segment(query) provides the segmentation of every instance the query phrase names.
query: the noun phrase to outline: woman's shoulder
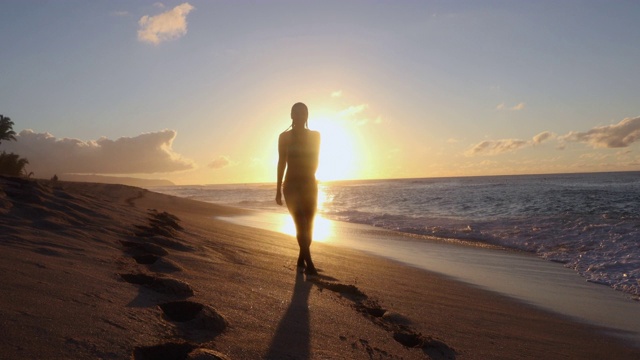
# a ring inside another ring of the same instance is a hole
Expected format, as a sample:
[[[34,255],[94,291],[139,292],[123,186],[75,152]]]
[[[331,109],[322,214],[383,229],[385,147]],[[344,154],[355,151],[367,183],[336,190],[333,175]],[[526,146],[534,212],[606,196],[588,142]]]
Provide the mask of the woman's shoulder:
[[[291,135],[291,130],[287,130],[281,133],[280,132],[279,139],[283,140],[286,139],[288,139]]]
[[[282,142],[286,142],[293,141],[290,139],[296,135],[293,130],[289,130],[282,132],[279,136],[279,141]],[[318,140],[320,139],[320,133],[317,131],[306,129],[305,129],[303,133],[305,138],[309,139]]]

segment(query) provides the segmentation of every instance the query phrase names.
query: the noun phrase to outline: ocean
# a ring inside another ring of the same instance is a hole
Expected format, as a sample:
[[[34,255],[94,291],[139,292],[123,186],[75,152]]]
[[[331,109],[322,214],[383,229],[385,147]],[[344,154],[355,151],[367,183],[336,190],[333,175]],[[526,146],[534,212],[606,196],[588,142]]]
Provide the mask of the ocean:
[[[405,179],[324,182],[319,185],[319,215],[328,219],[363,224],[411,234],[426,241],[436,238],[458,241],[475,246],[484,244],[533,253],[547,260],[561,263],[574,270],[590,282],[606,285],[626,293],[636,299],[640,298],[640,172],[502,176]],[[239,207],[286,214],[286,208],[275,204],[275,184],[255,184],[155,187],[150,190],[192,199]]]

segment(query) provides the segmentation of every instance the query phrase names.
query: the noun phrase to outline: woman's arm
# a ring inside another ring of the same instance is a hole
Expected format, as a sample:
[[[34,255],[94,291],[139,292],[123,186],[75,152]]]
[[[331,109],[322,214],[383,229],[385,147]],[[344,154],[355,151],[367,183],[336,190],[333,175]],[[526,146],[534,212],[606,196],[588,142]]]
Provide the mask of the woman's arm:
[[[319,158],[320,146],[321,138],[320,133],[316,131],[312,131],[312,136],[313,162],[312,166],[314,175],[317,171],[319,162]]]
[[[282,183],[287,163],[287,150],[286,133],[282,133],[279,137],[278,146],[279,158],[277,168],[277,185],[276,202],[278,205],[282,205]]]

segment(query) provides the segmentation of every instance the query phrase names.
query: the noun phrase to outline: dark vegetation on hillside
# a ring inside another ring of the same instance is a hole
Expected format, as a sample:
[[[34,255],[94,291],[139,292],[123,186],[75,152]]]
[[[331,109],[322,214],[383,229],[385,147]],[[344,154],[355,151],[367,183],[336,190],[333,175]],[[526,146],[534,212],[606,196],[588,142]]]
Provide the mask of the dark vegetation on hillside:
[[[26,166],[29,162],[26,158],[22,158],[17,154],[11,153],[7,153],[3,150],[0,154],[0,174],[2,175],[30,177],[33,173],[27,173]],[[16,134],[13,130],[13,121],[8,117],[0,115],[0,146],[3,141],[16,141]]]

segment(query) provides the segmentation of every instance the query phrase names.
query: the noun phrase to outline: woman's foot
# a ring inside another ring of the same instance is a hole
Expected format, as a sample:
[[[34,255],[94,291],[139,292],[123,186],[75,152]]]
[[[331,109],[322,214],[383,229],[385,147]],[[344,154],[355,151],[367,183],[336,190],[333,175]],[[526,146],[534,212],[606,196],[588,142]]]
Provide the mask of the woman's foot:
[[[318,272],[316,268],[312,266],[313,267],[307,267],[304,272],[305,272],[306,275],[310,275],[313,276],[318,275]]]

